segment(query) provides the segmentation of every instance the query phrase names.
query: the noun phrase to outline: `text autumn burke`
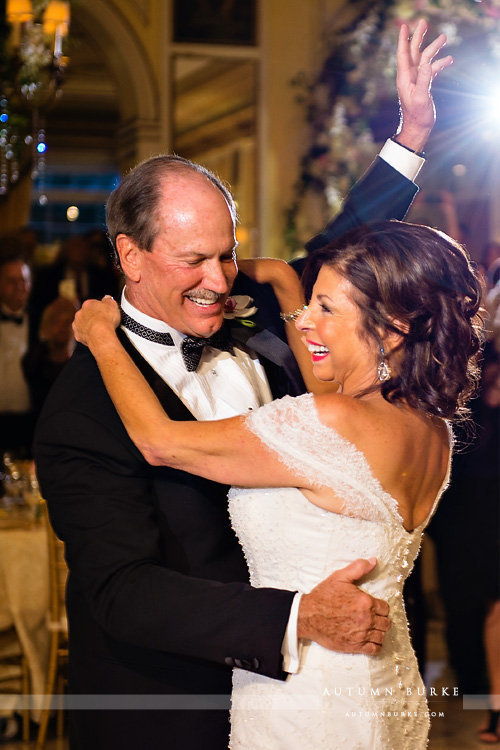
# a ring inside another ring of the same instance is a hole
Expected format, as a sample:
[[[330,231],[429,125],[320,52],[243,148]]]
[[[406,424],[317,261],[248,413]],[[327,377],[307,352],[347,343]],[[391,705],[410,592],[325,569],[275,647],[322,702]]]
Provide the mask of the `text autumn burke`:
[[[401,688],[387,687],[381,690],[378,688],[352,687],[335,687],[333,688],[326,688],[323,692],[323,696],[339,696],[343,695],[352,696],[368,696],[380,697],[397,695],[401,695]],[[438,689],[431,687],[427,689],[424,687],[413,688],[407,687],[404,694],[408,696],[421,696],[425,695],[428,697],[457,697],[459,694],[458,687],[442,687]]]

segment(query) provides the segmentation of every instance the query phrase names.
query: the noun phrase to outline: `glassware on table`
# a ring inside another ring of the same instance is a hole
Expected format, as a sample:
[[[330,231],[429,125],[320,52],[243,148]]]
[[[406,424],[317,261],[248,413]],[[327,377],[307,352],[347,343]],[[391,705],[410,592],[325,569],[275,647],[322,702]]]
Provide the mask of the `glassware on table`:
[[[0,500],[0,517],[39,520],[41,515],[39,506],[41,500],[33,462],[19,459],[15,457],[10,453],[4,453],[3,458],[3,469],[1,475],[3,491]]]

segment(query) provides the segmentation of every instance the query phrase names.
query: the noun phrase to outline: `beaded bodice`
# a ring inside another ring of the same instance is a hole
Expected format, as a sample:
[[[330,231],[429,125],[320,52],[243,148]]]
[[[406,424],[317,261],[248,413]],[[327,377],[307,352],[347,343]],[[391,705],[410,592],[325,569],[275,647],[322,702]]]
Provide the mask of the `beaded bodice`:
[[[312,394],[296,398],[286,397],[252,413],[245,423],[287,465],[319,485],[330,487],[343,502],[343,514],[331,513],[312,504],[295,488],[253,489],[233,488],[230,492],[230,511],[233,524],[244,550],[249,568],[252,585],[260,587],[270,586],[307,592],[332,572],[360,557],[377,557],[377,567],[361,586],[371,594],[388,601],[393,624],[379,658],[328,652],[315,644],[306,647],[304,671],[313,670],[316,679],[327,688],[335,684],[336,674],[349,672],[350,684],[390,686],[393,690],[383,705],[407,711],[411,709],[421,683],[409,639],[402,594],[404,582],[413,566],[427,520],[411,533],[405,531],[395,500],[385,492],[373,474],[364,455],[346,439],[320,422]],[[426,745],[415,744],[415,725],[410,739],[401,734],[402,728],[391,730],[396,725],[377,721],[375,747],[415,750]],[[334,740],[325,728],[325,739],[321,740],[319,726],[314,731],[314,748],[355,747],[338,724]],[[378,713],[382,704],[372,697],[370,693],[354,700],[357,709]],[[252,678],[238,671],[236,675],[236,688]],[[422,736],[426,735],[427,720],[421,710]],[[281,689],[264,683],[264,692]],[[238,727],[239,717],[233,712],[233,726]],[[251,690],[261,689],[253,680]],[[439,496],[448,481],[448,473]]]

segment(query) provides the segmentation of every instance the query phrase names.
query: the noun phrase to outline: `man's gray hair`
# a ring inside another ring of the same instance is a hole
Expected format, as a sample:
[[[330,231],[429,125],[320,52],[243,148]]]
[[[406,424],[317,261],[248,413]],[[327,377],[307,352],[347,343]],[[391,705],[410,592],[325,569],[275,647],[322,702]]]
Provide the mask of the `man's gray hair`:
[[[229,190],[217,175],[201,165],[176,155],[165,154],[149,158],[140,163],[129,172],[111,194],[106,205],[106,220],[109,237],[111,241],[116,265],[120,267],[119,257],[116,248],[116,237],[122,233],[130,237],[140,249],[151,252],[158,231],[157,210],[161,199],[163,183],[170,173],[195,172],[205,177],[221,192],[228,206],[234,226],[237,221],[237,212],[234,200]]]

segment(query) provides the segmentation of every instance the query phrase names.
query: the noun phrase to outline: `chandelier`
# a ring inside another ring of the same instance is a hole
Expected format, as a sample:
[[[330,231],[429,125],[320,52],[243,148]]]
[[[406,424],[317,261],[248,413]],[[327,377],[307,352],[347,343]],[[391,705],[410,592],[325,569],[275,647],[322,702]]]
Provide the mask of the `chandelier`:
[[[43,193],[46,149],[45,114],[57,101],[60,96],[68,60],[63,54],[64,44],[69,32],[70,12],[70,0],[7,0],[0,69],[0,196],[7,194],[11,186],[19,180],[22,168],[31,156],[31,178],[38,178],[39,200],[42,205],[48,200]]]

